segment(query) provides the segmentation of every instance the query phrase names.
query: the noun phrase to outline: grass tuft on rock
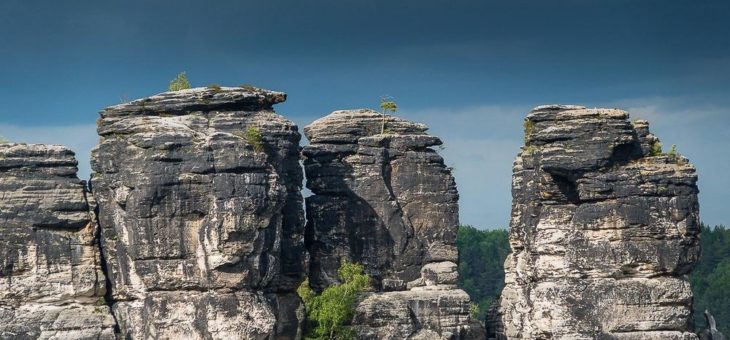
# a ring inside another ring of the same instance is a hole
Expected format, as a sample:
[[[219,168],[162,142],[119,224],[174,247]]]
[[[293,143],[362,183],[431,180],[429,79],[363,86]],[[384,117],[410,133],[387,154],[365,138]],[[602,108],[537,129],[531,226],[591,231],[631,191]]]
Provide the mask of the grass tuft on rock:
[[[263,151],[264,147],[264,142],[262,133],[258,127],[249,127],[246,131],[245,138],[248,143],[253,147],[254,151],[259,152]]]

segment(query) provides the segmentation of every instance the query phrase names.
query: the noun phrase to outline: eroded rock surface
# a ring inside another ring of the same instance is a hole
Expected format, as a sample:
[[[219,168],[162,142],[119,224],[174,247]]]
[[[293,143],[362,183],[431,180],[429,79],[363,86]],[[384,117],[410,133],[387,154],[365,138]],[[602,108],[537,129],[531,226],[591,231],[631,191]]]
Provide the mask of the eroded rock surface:
[[[699,257],[699,213],[696,169],[679,155],[656,153],[658,139],[650,133],[646,121],[629,122],[627,112],[615,109],[588,109],[576,106],[543,106],[533,110],[525,120],[525,146],[514,164],[512,220],[510,230],[511,253],[505,262],[506,282],[497,314],[489,328],[501,339],[692,339],[692,293],[686,275]]]
[[[310,143],[303,151],[308,187],[315,194],[306,200],[307,216],[306,244],[311,256],[310,283],[317,291],[337,282],[336,272],[343,258],[363,264],[366,272],[374,281],[377,292],[368,295],[359,305],[353,323],[360,339],[465,339],[478,336],[483,329],[469,317],[469,299],[466,293],[456,287],[458,254],[456,248],[458,221],[458,195],[453,177],[441,158],[431,147],[442,144],[439,138],[426,134],[427,126],[369,110],[336,111],[304,128]],[[384,119],[386,133],[381,133]]]
[[[260,89],[223,87],[219,88],[201,88],[165,93],[102,110],[97,129],[102,141],[92,154],[93,191],[98,201],[103,251],[108,265],[114,303],[113,308],[123,335],[134,338],[239,339],[295,338],[299,332],[303,308],[294,291],[304,277],[306,257],[303,244],[304,223],[301,192],[302,172],[299,163],[299,135],[296,125],[273,112],[272,106],[285,100],[285,94]]]
[[[62,146],[51,145],[0,144],[0,339],[114,339],[114,318],[104,300],[105,284],[97,242],[97,226],[88,202],[85,183],[77,178],[77,162],[72,151]]]

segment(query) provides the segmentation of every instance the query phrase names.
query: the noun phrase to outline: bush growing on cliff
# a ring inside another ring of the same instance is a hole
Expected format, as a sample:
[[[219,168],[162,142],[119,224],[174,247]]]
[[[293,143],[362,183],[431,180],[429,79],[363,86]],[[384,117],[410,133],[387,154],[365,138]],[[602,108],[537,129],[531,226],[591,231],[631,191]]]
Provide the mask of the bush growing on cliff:
[[[530,137],[534,131],[534,126],[535,128],[534,122],[528,119],[525,119],[523,124],[524,130],[524,144],[527,145]]]
[[[252,145],[254,151],[259,152],[263,151],[264,142],[263,141],[263,136],[259,128],[255,127],[249,127],[246,131],[245,138],[248,143]]]
[[[185,72],[182,72],[178,74],[176,78],[171,81],[168,88],[169,91],[178,91],[191,88],[191,85],[188,80],[186,76]]]
[[[369,276],[365,274],[362,265],[344,260],[338,271],[338,277],[342,283],[328,287],[318,296],[309,287],[308,279],[304,281],[297,291],[305,304],[307,319],[305,339],[314,340],[342,340],[354,338],[354,331],[346,325],[352,319],[358,294],[371,288]]]
[[[663,152],[662,148],[662,144],[658,141],[653,141],[651,145],[650,156],[658,156],[662,154]]]
[[[670,150],[667,154],[671,159],[676,159],[679,154],[678,155],[677,146],[674,144],[673,144]]]

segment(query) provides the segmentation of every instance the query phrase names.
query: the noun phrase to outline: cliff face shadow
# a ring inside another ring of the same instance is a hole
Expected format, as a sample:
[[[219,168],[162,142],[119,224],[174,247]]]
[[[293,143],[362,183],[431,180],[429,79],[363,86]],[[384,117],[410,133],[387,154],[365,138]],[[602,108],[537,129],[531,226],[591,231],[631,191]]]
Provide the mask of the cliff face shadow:
[[[352,189],[356,170],[350,165],[341,163],[334,165],[332,161],[307,159],[305,163],[308,187],[315,194],[305,199],[307,221],[305,229],[305,245],[310,254],[309,277],[311,287],[318,292],[331,285],[338,283],[337,270],[343,260],[353,261],[363,265],[367,274],[372,278],[375,288],[379,290],[383,289],[382,281],[387,274],[387,270],[393,267],[395,257],[393,253],[394,241],[382,217],[370,202]],[[368,189],[376,183],[370,183],[363,188]],[[385,206],[388,197],[383,197]]]

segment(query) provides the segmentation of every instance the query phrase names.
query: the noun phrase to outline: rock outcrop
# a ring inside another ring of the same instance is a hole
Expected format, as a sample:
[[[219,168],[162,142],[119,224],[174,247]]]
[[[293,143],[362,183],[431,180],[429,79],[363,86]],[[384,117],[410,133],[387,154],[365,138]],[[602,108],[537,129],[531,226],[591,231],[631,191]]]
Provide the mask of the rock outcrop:
[[[111,283],[111,298],[122,336],[133,338],[240,339],[294,339],[299,334],[303,308],[295,290],[305,275],[306,257],[303,241],[304,221],[301,190],[303,176],[299,160],[299,135],[296,125],[273,112],[272,106],[285,100],[285,94],[254,88],[211,87],[169,92],[104,109],[97,124],[101,142],[92,154],[92,190],[98,202],[103,250]]]
[[[105,301],[105,280],[97,243],[97,225],[90,207],[85,183],[77,178],[77,162],[72,151],[62,146],[51,145],[0,144],[0,339],[114,339],[114,319]]]
[[[512,220],[510,230],[510,243],[512,251],[505,263],[506,283],[496,319],[502,321],[490,326],[501,339],[692,339],[692,293],[686,277],[699,256],[698,188],[695,168],[679,155],[659,153],[659,140],[650,133],[646,121],[628,122],[629,113],[615,109],[588,109],[577,106],[542,106],[534,109],[525,120],[525,146],[514,164]]]
[[[725,336],[717,329],[716,321],[709,311],[705,310],[704,314],[706,323],[706,328],[698,334],[700,340],[726,340]]]
[[[478,336],[483,329],[469,317],[469,295],[456,287],[458,255],[456,245],[458,222],[458,195],[453,177],[441,158],[431,147],[442,144],[440,139],[426,134],[427,126],[369,110],[335,111],[305,127],[305,133],[311,144],[303,149],[307,186],[314,194],[306,199],[307,218],[306,243],[311,259],[309,283],[316,291],[338,282],[336,272],[342,259],[361,263],[374,282],[376,292],[367,295],[359,305],[353,323],[360,339],[464,339]]]

